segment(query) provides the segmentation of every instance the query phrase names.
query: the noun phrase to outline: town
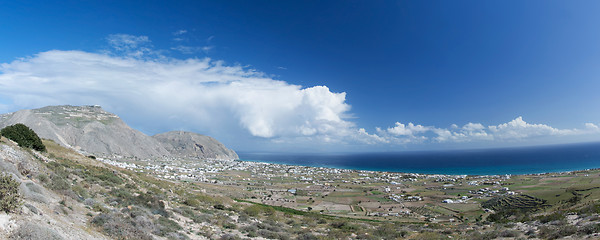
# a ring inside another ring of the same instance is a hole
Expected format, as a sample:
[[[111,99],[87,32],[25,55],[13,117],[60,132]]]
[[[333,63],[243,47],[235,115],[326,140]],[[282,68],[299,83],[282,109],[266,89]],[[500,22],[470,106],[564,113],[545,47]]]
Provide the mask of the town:
[[[545,174],[512,176],[508,175],[487,175],[481,176],[401,173],[300,166],[236,160],[204,159],[184,159],[176,158],[145,160],[118,157],[118,161],[98,157],[101,162],[122,168],[153,175],[162,179],[200,185],[205,191],[247,201],[337,216],[373,219],[383,219],[408,222],[476,222],[493,210],[482,208],[481,203],[498,196],[519,195],[522,191],[518,189],[512,189],[511,185],[525,177],[558,177],[578,174],[574,172],[556,173],[551,175]]]

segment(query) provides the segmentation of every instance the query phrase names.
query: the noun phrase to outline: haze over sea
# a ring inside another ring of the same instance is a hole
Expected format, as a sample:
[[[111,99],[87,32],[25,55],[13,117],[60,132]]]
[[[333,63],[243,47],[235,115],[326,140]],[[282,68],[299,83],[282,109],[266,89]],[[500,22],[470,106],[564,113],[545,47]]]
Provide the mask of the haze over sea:
[[[364,170],[430,174],[477,175],[516,174],[528,174],[571,171],[596,168],[600,168],[600,142],[591,143],[513,148],[467,150],[437,151],[419,151],[384,153],[358,153],[336,154],[299,154],[277,153],[238,153],[241,159],[245,161],[251,161],[304,166]]]

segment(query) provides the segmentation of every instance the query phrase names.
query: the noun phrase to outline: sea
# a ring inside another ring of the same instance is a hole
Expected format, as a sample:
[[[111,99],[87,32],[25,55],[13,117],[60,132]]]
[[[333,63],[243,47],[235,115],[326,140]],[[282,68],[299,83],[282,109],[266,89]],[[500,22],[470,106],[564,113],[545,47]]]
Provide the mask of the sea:
[[[462,175],[493,175],[516,174],[532,174],[573,171],[600,168],[600,142],[588,143],[527,147],[466,150],[434,151],[415,151],[395,152],[316,154],[262,153],[238,152],[241,160],[248,161],[317,167],[409,173]]]

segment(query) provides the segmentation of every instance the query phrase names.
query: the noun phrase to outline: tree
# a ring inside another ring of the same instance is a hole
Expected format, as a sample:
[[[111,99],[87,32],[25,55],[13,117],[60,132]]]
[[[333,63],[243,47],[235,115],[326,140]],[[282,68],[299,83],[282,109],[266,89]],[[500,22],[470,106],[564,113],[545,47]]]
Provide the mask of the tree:
[[[20,147],[31,148],[35,150],[45,152],[46,148],[37,134],[31,129],[23,124],[19,123],[14,125],[8,126],[0,130],[0,134],[16,142]]]

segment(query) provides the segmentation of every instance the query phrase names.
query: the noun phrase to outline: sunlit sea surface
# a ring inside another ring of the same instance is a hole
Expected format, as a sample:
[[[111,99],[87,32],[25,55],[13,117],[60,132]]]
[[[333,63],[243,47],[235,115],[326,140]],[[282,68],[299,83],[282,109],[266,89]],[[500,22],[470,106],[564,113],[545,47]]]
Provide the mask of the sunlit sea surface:
[[[584,144],[576,144],[513,148],[440,151],[420,151],[385,153],[317,154],[254,153],[239,152],[240,160],[306,166],[364,170],[434,174],[484,175],[505,174],[527,174],[569,171],[600,168],[600,143],[586,143]]]

